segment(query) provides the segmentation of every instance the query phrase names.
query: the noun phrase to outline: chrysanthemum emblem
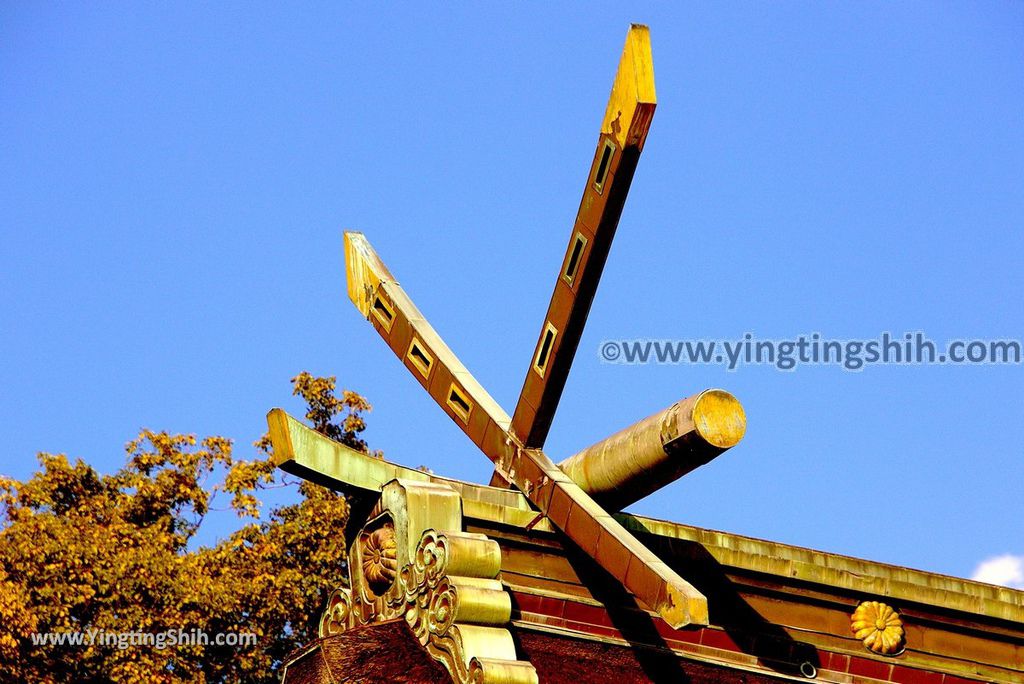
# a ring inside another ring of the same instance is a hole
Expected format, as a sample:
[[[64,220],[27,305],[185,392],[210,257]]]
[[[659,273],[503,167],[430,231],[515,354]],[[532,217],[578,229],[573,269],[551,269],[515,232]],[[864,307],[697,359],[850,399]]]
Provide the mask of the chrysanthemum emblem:
[[[902,621],[899,615],[892,607],[877,601],[865,601],[858,606],[851,617],[851,628],[856,638],[861,639],[865,647],[873,652],[885,655],[893,655],[903,650],[904,642],[904,630]]]
[[[360,538],[363,574],[370,589],[374,594],[379,596],[385,593],[394,581],[397,573],[396,546],[395,533],[393,525],[388,523],[371,532],[363,532]]]

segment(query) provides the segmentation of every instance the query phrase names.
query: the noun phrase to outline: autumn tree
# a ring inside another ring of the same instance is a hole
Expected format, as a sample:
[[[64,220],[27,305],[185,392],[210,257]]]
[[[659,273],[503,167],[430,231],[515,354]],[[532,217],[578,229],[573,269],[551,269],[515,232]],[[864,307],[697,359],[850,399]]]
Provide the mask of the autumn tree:
[[[328,592],[343,581],[344,529],[349,509],[343,497],[311,483],[290,481],[269,463],[269,437],[258,439],[253,459],[236,457],[231,440],[144,430],[126,446],[127,463],[114,474],[103,475],[81,460],[71,462],[63,455],[39,454],[41,470],[26,482],[0,477],[0,681],[55,683],[74,682],[277,682],[275,670],[289,651],[316,638],[316,620]],[[315,377],[305,372],[292,379],[293,393],[305,400],[313,429],[365,453],[363,414],[371,408],[364,398],[349,390],[336,397],[335,378]],[[41,645],[33,642],[33,634],[165,633],[257,634],[257,643],[247,646],[190,645],[125,647],[116,643]],[[245,524],[213,547],[188,548],[215,500],[233,509]],[[260,491],[277,486],[297,486],[302,501],[260,515]],[[206,483],[221,474],[218,485]]]

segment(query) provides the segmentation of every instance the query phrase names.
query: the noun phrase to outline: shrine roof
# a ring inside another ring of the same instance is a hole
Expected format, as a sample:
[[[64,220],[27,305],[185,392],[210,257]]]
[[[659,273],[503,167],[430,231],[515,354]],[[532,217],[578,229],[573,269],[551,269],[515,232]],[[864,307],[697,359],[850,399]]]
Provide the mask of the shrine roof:
[[[766,574],[792,581],[867,591],[901,600],[1002,620],[1024,622],[1024,591],[873,561],[627,513],[617,513],[613,516],[626,528],[640,537],[658,538],[659,553],[684,553],[686,544],[699,544],[722,565],[744,571]],[[556,528],[533,507],[520,491],[466,482],[385,461],[329,440],[278,408],[267,416],[278,445],[274,455],[275,463],[283,469],[359,499],[376,498],[383,483],[396,479],[445,484],[461,495],[465,517],[518,528],[532,535],[555,534]]]

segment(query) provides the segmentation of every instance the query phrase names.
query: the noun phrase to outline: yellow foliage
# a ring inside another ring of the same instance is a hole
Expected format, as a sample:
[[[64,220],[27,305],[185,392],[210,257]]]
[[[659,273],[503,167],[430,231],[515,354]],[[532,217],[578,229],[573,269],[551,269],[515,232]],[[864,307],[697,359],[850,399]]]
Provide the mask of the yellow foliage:
[[[344,581],[346,502],[343,496],[303,481],[298,486],[302,502],[273,509],[265,519],[259,519],[259,490],[285,482],[266,457],[270,441],[265,437],[255,443],[264,454],[256,459],[236,459],[229,438],[171,434],[145,429],[126,445],[127,464],[115,473],[104,476],[79,459],[72,463],[63,455],[39,454],[41,470],[26,482],[0,478],[0,681],[53,682],[92,681],[133,682],[277,682],[276,668],[289,651],[315,638],[317,619],[330,590]],[[361,395],[347,391],[335,397],[335,380],[303,373],[293,379],[294,392],[308,403],[307,417],[315,429],[356,449],[368,449],[358,435],[366,426],[360,414],[371,407]],[[176,630],[259,635],[253,646],[181,645],[159,649],[149,645],[118,648],[117,644],[67,645],[33,645],[32,633],[93,631],[158,633]],[[238,516],[258,518],[213,547],[188,548],[217,491],[225,492]],[[208,477],[224,473],[223,481],[215,487],[203,486]]]

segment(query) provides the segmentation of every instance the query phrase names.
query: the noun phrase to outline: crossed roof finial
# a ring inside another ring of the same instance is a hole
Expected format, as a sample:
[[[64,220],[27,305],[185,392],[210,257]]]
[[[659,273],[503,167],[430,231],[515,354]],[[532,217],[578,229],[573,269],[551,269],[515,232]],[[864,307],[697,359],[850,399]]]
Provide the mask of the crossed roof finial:
[[[361,233],[344,234],[349,297],[434,400],[495,464],[494,485],[518,487],[549,520],[629,590],[674,627],[708,624],[707,599],[630,534],[609,512],[630,504],[732,447],[742,438],[746,420],[740,402],[723,390],[705,390],[557,464],[541,451],[567,378],[652,119],[656,103],[649,33],[646,26],[631,26],[602,124],[597,147],[563,262],[517,405],[511,418],[465,368],[415,306]]]

